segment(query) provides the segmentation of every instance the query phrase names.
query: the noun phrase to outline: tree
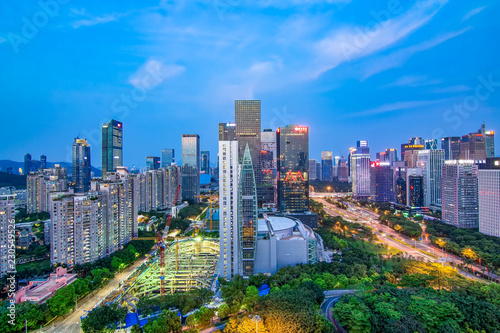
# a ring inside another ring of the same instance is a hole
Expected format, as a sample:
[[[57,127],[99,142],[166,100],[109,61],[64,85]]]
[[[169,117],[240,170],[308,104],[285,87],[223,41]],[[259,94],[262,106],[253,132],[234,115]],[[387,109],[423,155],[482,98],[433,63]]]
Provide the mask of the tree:
[[[53,316],[60,316],[66,314],[75,304],[76,298],[75,287],[71,284],[58,290],[57,290],[53,297],[50,298],[47,302],[50,311]]]
[[[153,321],[149,321],[143,328],[144,333],[178,333],[182,332],[182,325],[180,319],[175,312],[169,311],[164,311],[157,319]]]
[[[228,317],[230,313],[230,309],[228,305],[224,303],[218,308],[217,313],[220,318],[224,318]]]
[[[132,326],[131,331],[131,333],[142,333],[142,331],[139,324],[135,324],[137,325]]]
[[[369,309],[354,296],[350,296],[346,300],[342,300],[336,304],[333,310],[336,316],[338,317],[343,328],[352,333],[367,333],[371,331],[370,314]]]
[[[259,294],[258,289],[254,286],[248,286],[246,289],[245,296],[242,301],[242,307],[246,309],[247,310],[252,310],[259,298]]]
[[[95,309],[88,313],[88,315],[82,322],[82,330],[86,333],[114,332],[117,327],[117,324],[124,321],[126,316],[127,310],[123,308],[119,308],[114,304],[110,306],[102,306]]]
[[[122,259],[119,259],[121,258],[115,256],[112,260],[111,265],[111,266],[115,272],[116,271],[120,268],[123,263]]]

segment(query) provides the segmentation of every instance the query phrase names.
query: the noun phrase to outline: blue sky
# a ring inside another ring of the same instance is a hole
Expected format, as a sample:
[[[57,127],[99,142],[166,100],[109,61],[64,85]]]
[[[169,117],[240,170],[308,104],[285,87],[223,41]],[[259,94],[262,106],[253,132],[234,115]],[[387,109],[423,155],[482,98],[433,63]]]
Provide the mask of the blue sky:
[[[358,139],[367,139],[374,153],[389,147],[398,147],[412,136],[438,138],[444,135],[460,135],[476,131],[485,120],[489,129],[500,130],[500,47],[498,43],[500,3],[496,1],[457,1],[435,0],[416,1],[330,0],[252,0],[108,1],[42,0],[43,6],[36,2],[5,1],[0,3],[0,159],[22,160],[23,153],[30,152],[35,158],[44,153],[50,161],[69,161],[72,141],[77,135],[86,136],[92,145],[93,165],[100,166],[100,125],[113,117],[124,122],[124,162],[128,166],[144,167],[146,155],[159,155],[161,148],[175,148],[179,158],[182,132],[200,134],[202,150],[210,150],[215,162],[218,122],[234,121],[234,99],[262,99],[262,128],[274,128],[292,123],[310,126],[310,158],[319,158],[321,150],[332,150],[335,155],[345,155]]]

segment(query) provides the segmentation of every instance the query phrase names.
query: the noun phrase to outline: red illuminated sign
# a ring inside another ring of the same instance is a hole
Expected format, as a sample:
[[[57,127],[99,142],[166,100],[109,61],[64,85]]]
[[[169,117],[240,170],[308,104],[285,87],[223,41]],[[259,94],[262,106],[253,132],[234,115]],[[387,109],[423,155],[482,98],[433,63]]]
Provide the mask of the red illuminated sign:
[[[371,163],[371,167],[379,167],[380,166],[380,162],[378,161],[374,161],[372,162]]]
[[[306,132],[308,131],[308,127],[300,127],[298,126],[294,128],[294,131],[297,132]]]
[[[303,182],[304,180],[304,178],[300,171],[296,172],[297,173],[290,171],[286,174],[285,181],[290,181],[288,180],[296,181],[300,178]]]

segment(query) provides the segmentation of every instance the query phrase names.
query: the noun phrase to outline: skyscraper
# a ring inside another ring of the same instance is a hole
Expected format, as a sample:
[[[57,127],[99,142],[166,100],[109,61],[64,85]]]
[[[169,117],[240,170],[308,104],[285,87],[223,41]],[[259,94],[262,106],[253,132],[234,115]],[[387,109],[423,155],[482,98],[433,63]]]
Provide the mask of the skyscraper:
[[[407,168],[412,168],[416,167],[418,156],[418,150],[425,150],[425,144],[424,140],[420,137],[415,137],[410,139],[408,143],[401,145],[401,160],[406,162]]]
[[[407,168],[407,179],[406,183],[407,193],[407,199],[406,197],[407,206],[412,207],[420,207],[424,206],[424,183],[423,170],[419,168]]]
[[[41,165],[41,169],[46,169],[47,167],[47,162],[46,157],[45,155],[41,155],[40,158]]]
[[[302,213],[309,210],[309,144],[308,127],[296,125],[289,125],[287,126],[278,128],[277,132],[278,166],[279,175],[278,184],[278,207],[281,212]]]
[[[0,232],[0,277],[9,272],[15,271],[15,265],[9,265],[10,261],[12,264],[12,259],[8,256],[12,250],[8,245],[11,240],[11,232],[6,232],[9,230],[13,230],[14,224],[13,220],[14,220],[16,214],[15,207],[15,201],[16,195],[12,194],[7,195],[0,195],[0,230],[3,232]]]
[[[483,135],[484,136],[485,146],[486,157],[489,158],[495,157],[494,140],[494,131],[486,131],[486,127],[485,123],[483,123],[480,128],[478,132],[478,133]]]
[[[445,153],[443,149],[433,149],[431,150],[422,150],[418,151],[418,159],[417,166],[423,170],[424,186],[425,206],[429,206],[433,204],[441,204],[442,195],[441,194],[442,169],[445,161]]]
[[[396,148],[389,148],[385,150],[385,161],[393,162],[398,161],[398,153]]]
[[[201,151],[201,173],[209,174],[210,172],[210,152],[208,151]]]
[[[500,169],[486,169],[478,171],[479,179],[478,183],[479,201],[479,231],[484,234],[497,237],[500,237]]]
[[[173,149],[162,149],[161,152],[161,167],[169,167],[174,161],[175,163],[175,150]]]
[[[229,123],[219,123],[219,141],[231,141],[236,140],[236,125],[237,124],[228,122]]]
[[[31,171],[31,167],[32,159],[31,155],[28,153],[24,155],[24,166],[23,173],[24,175],[28,175]]]
[[[407,206],[407,194],[406,196],[407,190],[406,169],[407,168],[401,167],[396,167],[398,168],[394,168],[394,171],[397,176],[395,181],[396,182],[395,187],[395,201],[399,204]]]
[[[116,120],[112,120],[108,123],[104,123],[102,127],[102,179],[106,179],[106,172],[115,172],[118,165],[119,166],[123,166],[123,132],[122,123]]]
[[[485,127],[484,123],[479,130],[475,133],[471,133],[462,136],[460,146],[460,160],[484,160],[488,157],[494,157],[492,156],[488,156],[488,153],[494,155],[494,133],[489,132],[488,139],[489,148],[487,154],[487,137]]]
[[[236,136],[239,146],[239,154],[240,160],[242,159],[247,142],[248,143],[252,159],[257,186],[261,183],[262,176],[261,176],[259,155],[261,148],[261,100],[235,100],[235,110]]]
[[[338,181],[343,182],[347,182],[349,179],[348,173],[349,175],[349,173],[346,159],[342,156],[339,164],[338,171]]]
[[[370,188],[371,192],[370,197],[370,201],[375,202],[390,202],[394,201],[394,187],[393,182],[394,178],[393,174],[393,170],[391,169],[390,162],[381,162],[377,161],[375,162],[371,162],[370,169],[371,174],[370,177],[371,184]]]
[[[73,149],[72,174],[72,180],[74,184],[74,193],[84,193],[90,191],[91,169],[91,161],[90,146],[85,139],[74,138]]]
[[[309,161],[309,176],[311,181],[319,180],[318,179],[316,167],[317,161],[314,159],[310,160]]]
[[[322,172],[322,176],[323,176],[322,180],[327,181],[332,181],[333,179],[333,152],[331,151],[322,151],[321,154]]]
[[[219,265],[220,276],[230,280],[235,274],[240,274],[240,233],[238,221],[238,211],[239,194],[238,196],[239,180],[238,176],[239,170],[239,155],[238,142],[235,139],[231,140],[219,140],[219,211],[220,255],[221,259]]]
[[[455,160],[450,160],[445,162],[443,169],[442,182],[442,218],[443,222],[459,228],[476,228],[479,226],[478,195],[478,166],[474,165],[473,161]]]
[[[196,200],[200,193],[200,137],[196,134],[183,134],[182,137],[182,196],[183,200]]]
[[[425,149],[430,150],[434,149],[438,149],[438,140],[436,139],[428,139],[430,140],[425,140]]]
[[[160,168],[160,157],[152,156],[147,156],[146,159],[146,170],[156,170]]]
[[[254,267],[256,243],[258,222],[257,194],[254,170],[250,150],[247,142],[245,149],[241,167],[238,192],[238,220],[240,244],[241,274],[244,277],[248,277],[254,274]]]
[[[460,137],[443,137],[441,140],[441,147],[445,152],[445,160],[456,160],[460,158]]]
[[[371,184],[370,177],[370,152],[367,140],[357,141],[357,146],[351,154],[351,172],[352,182],[353,196],[357,199],[368,199],[370,196],[370,188]]]

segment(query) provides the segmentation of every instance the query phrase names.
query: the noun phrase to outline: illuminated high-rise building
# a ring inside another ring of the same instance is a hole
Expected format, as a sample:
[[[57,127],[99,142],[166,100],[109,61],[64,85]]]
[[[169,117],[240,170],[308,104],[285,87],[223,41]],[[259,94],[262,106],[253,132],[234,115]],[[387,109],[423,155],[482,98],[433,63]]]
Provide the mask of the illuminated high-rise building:
[[[479,179],[478,183],[479,203],[479,230],[482,234],[498,237],[500,237],[500,166],[491,166],[491,169],[478,170]]]
[[[406,162],[406,166],[409,168],[415,168],[417,164],[418,156],[418,150],[425,150],[425,141],[420,137],[414,137],[409,140],[409,142],[401,145],[401,160]]]
[[[102,127],[102,179],[106,179],[106,172],[115,172],[118,166],[123,166],[123,126],[121,122],[112,119],[109,123],[104,123]]]
[[[322,151],[321,153],[322,173],[322,180],[325,181],[332,181],[333,179],[333,152],[331,151]]]
[[[8,257],[12,250],[8,245],[11,240],[11,232],[6,232],[9,230],[13,230],[14,224],[13,220],[15,219],[16,212],[15,207],[16,209],[15,201],[16,195],[12,194],[6,195],[0,195],[0,245],[0,277],[9,272],[14,272],[16,268],[13,262],[15,261]],[[11,265],[8,265],[10,261]]]
[[[406,185],[407,193],[406,202],[407,206],[412,207],[424,207],[424,181],[423,170],[419,168],[409,168],[405,171],[407,171],[407,176]]]
[[[423,170],[424,186],[425,206],[429,206],[433,204],[441,204],[442,195],[441,193],[442,171],[445,159],[445,152],[441,149],[433,149],[431,150],[422,150],[418,151],[418,157],[417,166]]]
[[[370,177],[371,184],[370,189],[371,192],[370,197],[370,201],[375,202],[390,202],[394,201],[394,190],[393,179],[394,181],[393,171],[391,167],[390,162],[385,162],[375,161],[371,162],[370,169],[371,174]]]
[[[219,272],[220,276],[228,280],[237,274],[241,274],[241,256],[240,251],[241,247],[240,240],[240,233],[238,221],[239,212],[238,208],[239,198],[238,192],[239,188],[239,155],[238,142],[234,139],[232,140],[219,140],[219,147],[219,233],[220,251]]]
[[[261,100],[235,100],[235,109],[236,139],[239,145],[239,157],[241,161],[242,159],[247,142],[249,147],[252,158],[257,185],[260,185],[262,179],[260,163],[261,139]]]
[[[359,199],[368,199],[370,196],[370,189],[371,185],[370,176],[370,150],[368,146],[368,142],[366,140],[362,140],[357,142],[357,146],[351,153],[351,170],[352,184],[353,194],[354,198]]]
[[[41,165],[40,168],[42,169],[46,169],[47,167],[47,160],[45,155],[41,155],[40,158]]]
[[[210,172],[210,152],[208,151],[201,151],[201,173],[209,174]]]
[[[289,125],[285,127],[280,127],[277,131],[278,167],[279,178],[278,181],[278,207],[281,212],[302,213],[309,210],[309,142],[308,127],[296,125]]]
[[[478,192],[478,166],[474,164],[474,161],[458,160],[450,160],[445,162],[443,169],[442,182],[442,221],[459,228],[477,228],[479,225]]]
[[[200,137],[196,134],[183,134],[182,137],[182,196],[183,200],[197,200],[200,193]]]
[[[389,148],[385,150],[385,161],[393,162],[398,161],[398,152],[396,148]]]
[[[441,140],[441,147],[445,152],[445,160],[456,160],[460,158],[460,137],[443,137]]]
[[[234,123],[229,122],[227,123],[219,123],[219,141],[232,141],[236,140],[236,124]]]
[[[244,277],[248,277],[254,274],[255,255],[258,223],[257,193],[254,169],[248,143],[246,143],[241,168],[238,191],[238,221],[240,245],[241,275]]]
[[[91,161],[90,146],[85,139],[74,138],[73,147],[72,174],[72,180],[74,184],[74,193],[84,193],[90,191],[91,171]]]
[[[314,159],[310,160],[309,161],[309,176],[311,181],[313,181],[318,180],[317,170],[316,169],[317,161]]]

